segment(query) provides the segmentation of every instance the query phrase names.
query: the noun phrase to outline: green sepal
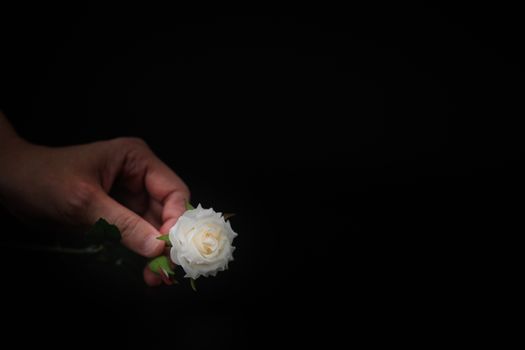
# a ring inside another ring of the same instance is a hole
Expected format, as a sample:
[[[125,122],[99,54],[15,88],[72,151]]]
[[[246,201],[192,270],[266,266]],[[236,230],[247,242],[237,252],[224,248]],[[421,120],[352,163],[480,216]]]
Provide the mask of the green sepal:
[[[160,275],[160,271],[162,270],[170,275],[174,275],[175,273],[171,267],[170,264],[168,257],[162,255],[151,260],[148,265],[151,270],[152,271]]]
[[[171,242],[169,238],[169,234],[164,234],[166,235],[162,235],[155,238],[158,240],[160,240],[165,242],[167,246],[171,246]]]
[[[193,291],[197,292],[196,284],[195,282],[196,280],[192,278],[190,280],[190,284]]]

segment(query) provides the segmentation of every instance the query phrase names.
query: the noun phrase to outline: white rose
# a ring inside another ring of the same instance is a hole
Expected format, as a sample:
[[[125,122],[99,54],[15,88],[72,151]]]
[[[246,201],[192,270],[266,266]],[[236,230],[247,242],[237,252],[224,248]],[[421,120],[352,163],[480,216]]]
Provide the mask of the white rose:
[[[217,271],[226,270],[229,261],[233,260],[232,254],[235,248],[232,245],[232,241],[237,235],[232,229],[230,223],[225,220],[221,213],[217,213],[212,209],[203,209],[200,204],[194,209],[188,210],[179,218],[177,222],[169,231],[169,238],[172,245],[170,253],[172,261],[182,267],[186,273],[185,277],[189,277],[195,279],[202,275],[206,277],[210,275],[216,276]]]

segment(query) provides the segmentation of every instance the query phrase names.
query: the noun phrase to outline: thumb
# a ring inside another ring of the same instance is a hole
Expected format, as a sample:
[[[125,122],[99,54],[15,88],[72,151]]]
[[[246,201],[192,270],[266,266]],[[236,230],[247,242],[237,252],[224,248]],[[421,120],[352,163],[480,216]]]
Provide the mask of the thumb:
[[[112,224],[116,225],[120,230],[123,244],[130,249],[139,254],[146,257],[153,257],[161,255],[164,248],[164,244],[161,240],[156,239],[160,234],[151,224],[104,193],[100,193],[96,201],[92,205],[89,215],[91,221],[94,222],[99,218],[103,218]]]

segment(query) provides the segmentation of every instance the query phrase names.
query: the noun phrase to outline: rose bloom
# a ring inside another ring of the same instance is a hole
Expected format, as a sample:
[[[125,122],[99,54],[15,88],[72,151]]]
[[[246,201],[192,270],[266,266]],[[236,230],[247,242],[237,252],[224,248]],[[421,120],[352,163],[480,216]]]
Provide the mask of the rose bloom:
[[[203,209],[200,204],[194,209],[188,210],[179,218],[177,222],[169,231],[169,238],[172,245],[170,253],[173,262],[183,267],[186,273],[185,277],[196,279],[200,276],[215,276],[217,272],[227,269],[228,262],[233,260],[232,254],[235,248],[232,245],[232,241],[237,235],[232,229],[230,223],[225,220],[221,213],[216,212],[212,209]]]

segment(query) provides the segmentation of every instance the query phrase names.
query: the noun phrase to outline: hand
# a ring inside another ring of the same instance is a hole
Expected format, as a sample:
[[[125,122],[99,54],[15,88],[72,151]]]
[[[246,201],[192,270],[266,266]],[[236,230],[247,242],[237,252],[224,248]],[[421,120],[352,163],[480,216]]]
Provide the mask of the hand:
[[[162,254],[165,243],[155,238],[162,233],[167,233],[185,209],[185,203],[189,198],[189,190],[182,180],[160,160],[155,155],[142,140],[133,138],[122,138],[83,145],[59,148],[51,148],[33,145],[16,138],[0,151],[0,200],[16,215],[26,220],[53,222],[63,227],[74,228],[86,227],[95,223],[101,217],[120,228],[123,244],[135,252],[147,257],[153,257]],[[145,268],[144,275],[146,283],[153,285],[160,284],[160,278]]]

